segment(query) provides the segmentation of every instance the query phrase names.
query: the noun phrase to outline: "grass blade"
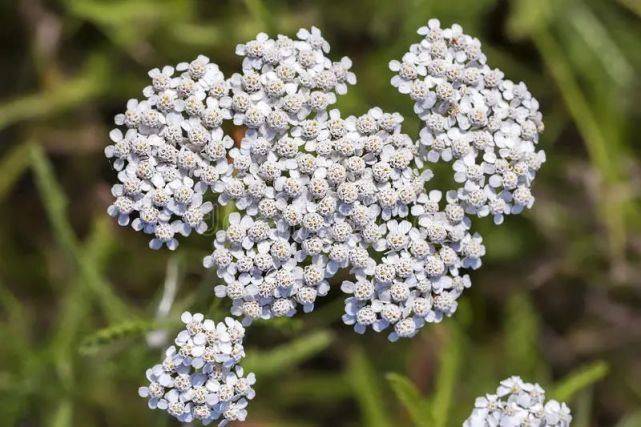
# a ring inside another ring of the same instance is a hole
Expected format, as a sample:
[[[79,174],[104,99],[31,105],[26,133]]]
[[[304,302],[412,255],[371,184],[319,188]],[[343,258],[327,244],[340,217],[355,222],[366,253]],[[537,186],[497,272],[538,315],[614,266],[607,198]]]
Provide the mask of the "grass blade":
[[[538,349],[539,325],[538,319],[535,311],[528,297],[525,293],[518,293],[509,299],[506,309],[504,327],[504,349],[506,357],[506,363],[510,374],[517,374],[527,378],[536,378],[540,361]]]
[[[291,342],[267,351],[247,351],[247,356],[243,364],[246,370],[255,373],[257,377],[263,377],[276,374],[293,367],[315,355],[327,348],[334,339],[330,332],[323,330],[313,332],[308,333]]]
[[[278,391],[278,397],[283,400],[286,404],[299,404],[302,402],[311,403],[315,405],[335,405],[337,400],[349,399],[353,393],[350,385],[346,380],[344,375],[333,373],[323,372],[318,374],[309,374],[283,384]]]
[[[31,324],[31,320],[29,316],[26,308],[4,284],[0,281],[0,306],[7,316],[7,325],[14,335],[24,341],[30,334],[29,329]]]
[[[601,218],[608,230],[613,259],[621,258],[625,244],[626,238],[623,201],[613,199],[612,194],[620,194],[625,186],[625,182],[621,176],[621,169],[615,166],[621,164],[618,153],[616,141],[607,140],[604,134],[586,96],[581,89],[562,50],[557,42],[547,29],[543,28],[533,35],[533,40],[545,63],[557,85],[567,108],[585,142],[591,160],[600,174],[606,187],[601,191],[600,207],[602,211]],[[620,191],[611,191],[607,187],[612,188],[618,187]]]
[[[30,154],[30,148],[27,143],[23,143],[12,148],[0,162],[0,169],[2,172],[3,177],[0,181],[0,202],[4,199],[12,189],[16,182],[29,166],[30,162],[29,152]]]
[[[553,390],[550,394],[551,398],[561,401],[569,401],[575,394],[605,377],[610,369],[604,361],[598,361],[583,367],[579,368],[568,375],[556,384]]]
[[[21,121],[43,118],[59,112],[62,112],[93,98],[102,92],[108,80],[105,76],[108,68],[105,58],[94,57],[90,60],[85,68],[78,76],[57,85],[51,89],[31,95],[26,95],[0,104],[0,130]]]
[[[579,393],[576,399],[573,412],[574,412],[573,419],[573,427],[587,427],[591,426],[592,411],[593,397],[593,391],[590,389],[586,389]]]
[[[362,418],[362,424],[368,427],[388,427],[392,425],[389,420],[383,402],[385,402],[381,393],[382,388],[376,383],[377,376],[367,357],[361,348],[354,348],[350,353],[347,373],[348,381],[352,384],[354,396],[360,406]]]
[[[602,62],[603,69],[609,74],[613,83],[626,87],[634,76],[634,69],[627,59],[624,53],[612,38],[608,30],[586,4],[578,2],[571,10],[570,17],[570,22],[576,32],[585,42],[587,46],[593,50],[593,56],[597,59]]]
[[[413,423],[418,426],[422,426],[426,427],[431,424],[426,420],[430,418],[429,413],[424,413],[428,410],[425,399],[416,387],[413,382],[406,377],[395,373],[388,373],[386,377],[391,387],[399,401],[400,401],[408,412]]]
[[[73,415],[72,404],[70,400],[66,399],[62,399],[59,403],[53,415],[50,419],[49,425],[52,427],[65,427],[73,425]]]
[[[435,427],[443,427],[448,425],[450,410],[453,399],[455,386],[459,376],[462,359],[462,337],[457,325],[450,321],[451,324],[447,326],[449,333],[445,346],[441,351],[439,368],[436,379],[436,386],[431,405],[431,411]]]
[[[54,235],[70,260],[74,262],[84,283],[95,295],[98,302],[102,307],[105,314],[112,322],[118,322],[130,316],[128,307],[114,293],[109,283],[105,281],[91,259],[80,247],[75,234],[66,216],[67,199],[54,174],[50,163],[41,146],[37,144],[31,144],[31,163],[35,176],[38,189],[48,217],[51,223]]]
[[[63,300],[56,326],[54,335],[47,347],[46,351],[50,353],[61,385],[60,401],[52,422],[54,426],[61,425],[70,425],[70,421],[73,417],[73,391],[76,387],[78,366],[77,359],[77,346],[79,332],[88,321],[91,309],[91,304],[87,302],[90,292],[82,277],[76,277],[71,283]],[[83,246],[83,252],[92,265],[98,276],[104,268],[109,250],[114,242],[110,237],[110,229],[105,218],[101,218],[96,223],[89,238]]]

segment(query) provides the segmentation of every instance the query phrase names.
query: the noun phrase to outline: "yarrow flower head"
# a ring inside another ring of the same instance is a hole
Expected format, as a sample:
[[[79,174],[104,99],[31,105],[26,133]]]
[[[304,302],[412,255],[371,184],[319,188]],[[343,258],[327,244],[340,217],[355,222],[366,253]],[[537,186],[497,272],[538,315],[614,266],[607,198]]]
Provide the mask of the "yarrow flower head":
[[[202,197],[207,189],[221,189],[221,178],[231,172],[226,159],[227,151],[233,144],[231,137],[223,135],[221,124],[232,117],[229,108],[228,84],[216,64],[210,63],[208,58],[202,55],[190,63],[182,63],[175,67],[166,66],[162,70],[154,69],[148,73],[153,82],[143,90],[145,101],[129,100],[125,112],[114,117],[117,127],[109,133],[113,144],[106,147],[105,153],[117,171],[119,183],[111,187],[115,200],[108,210],[109,215],[117,217],[120,225],[130,225],[136,230],[152,235],[150,246],[156,250],[164,245],[173,250],[178,246],[176,235],[188,236],[192,231],[202,234],[207,229],[206,216],[213,208],[213,204]]]
[[[148,399],[149,408],[163,410],[182,422],[189,423],[197,420],[206,425],[217,420],[220,427],[231,421],[243,421],[247,414],[246,408],[248,401],[254,397],[255,393],[252,387],[255,382],[255,377],[253,373],[245,375],[243,369],[237,364],[245,355],[242,343],[245,331],[240,323],[230,318],[216,324],[199,313],[193,314],[186,312],[180,317],[186,328],[176,336],[175,345],[166,349],[164,361],[147,370],[148,385],[139,389],[140,396]]]
[[[427,323],[438,322],[456,312],[460,295],[472,284],[467,271],[480,267],[485,250],[481,236],[471,231],[469,215],[492,215],[496,223],[534,203],[530,185],[545,156],[534,149],[543,128],[537,102],[523,85],[504,80],[502,72],[488,68],[478,40],[464,34],[458,25],[443,30],[436,19],[418,31],[425,38],[399,61],[391,61],[390,68],[397,73],[391,83],[412,98],[424,126],[418,143],[402,131],[403,116],[374,107],[359,116],[344,117],[331,105],[356,81],[349,58],[334,62],[328,59],[329,45],[317,28],[298,31],[296,40],[280,35],[273,39],[263,33],[235,49],[242,58],[242,72],[225,79],[217,66],[201,55],[194,61],[151,71],[152,84],[144,90],[145,101],[129,101],[126,112],[118,116],[106,155],[112,159],[120,182],[112,188],[116,199],[108,212],[122,224],[152,235],[151,247],[177,247],[176,235],[207,230],[206,216],[214,207],[206,198],[211,191],[219,204],[233,203],[237,211],[229,217],[227,229],[217,231],[212,251],[203,261],[205,267],[215,269],[222,283],[215,287],[215,295],[232,299],[232,313],[248,325],[252,320],[295,315],[299,311],[310,312],[329,290],[331,278],[345,268],[352,277],[339,286],[346,296],[343,320],[357,332],[388,330],[390,340],[413,336]],[[458,189],[445,192],[426,188],[432,175],[425,162],[452,161]],[[228,120],[247,130],[237,145],[223,131],[221,125]]]
[[[545,152],[536,149],[540,133],[544,128],[538,102],[522,82],[517,84],[504,78],[503,72],[488,65],[479,40],[463,33],[462,28],[456,24],[449,28],[441,28],[438,19],[431,19],[426,26],[419,28],[418,33],[424,37],[420,43],[413,44],[400,61],[390,61],[390,69],[397,73],[390,82],[402,93],[408,94],[415,103],[414,110],[424,122],[418,146],[419,156],[429,162],[445,161],[452,162],[455,181],[462,185],[449,196],[461,204],[467,213],[481,217],[491,215],[497,224],[502,223],[504,215],[517,213],[532,206],[534,199],[530,190],[534,178],[545,159]]]
[[[545,390],[539,385],[524,382],[520,377],[514,376],[500,382],[495,394],[490,394],[476,399],[475,407],[471,415],[464,423],[463,427],[482,427],[499,426],[565,427],[569,426],[572,420],[570,410],[565,403],[560,403],[554,400],[545,401]]]

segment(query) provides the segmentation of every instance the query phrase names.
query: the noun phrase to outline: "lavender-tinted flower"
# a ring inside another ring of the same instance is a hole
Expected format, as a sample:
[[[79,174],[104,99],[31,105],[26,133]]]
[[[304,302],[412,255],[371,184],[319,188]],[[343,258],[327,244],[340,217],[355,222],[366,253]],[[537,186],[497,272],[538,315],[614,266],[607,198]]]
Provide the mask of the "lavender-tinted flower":
[[[206,268],[214,268],[222,282],[215,287],[215,295],[232,299],[232,313],[248,324],[253,320],[293,315],[299,310],[312,311],[318,299],[329,293],[329,280],[341,270],[348,269],[353,278],[340,286],[347,295],[343,320],[358,332],[390,330],[390,340],[413,336],[425,323],[438,322],[456,312],[460,295],[471,283],[464,270],[479,268],[485,250],[480,236],[471,233],[468,215],[491,216],[497,222],[532,205],[531,183],[545,156],[535,148],[542,125],[538,104],[523,85],[505,80],[501,72],[488,67],[478,41],[464,34],[458,25],[443,29],[437,20],[432,20],[418,32],[426,38],[402,58],[389,64],[397,74],[391,82],[415,101],[415,112],[425,125],[416,143],[402,131],[403,116],[374,107],[361,116],[344,117],[331,107],[355,80],[348,57],[333,63],[327,56],[329,46],[318,29],[300,30],[296,41],[282,35],[274,39],[263,33],[235,50],[243,59],[242,71],[225,80],[217,66],[201,55],[194,61],[151,71],[152,85],[144,89],[145,101],[129,101],[126,112],[116,117],[116,124],[127,129],[112,131],[105,154],[113,161],[120,183],[113,186],[115,201],[108,211],[119,223],[153,235],[152,247],[177,246],[176,235],[206,231],[206,215],[213,207],[204,196],[212,190],[221,206],[232,202],[237,211],[229,216],[227,229],[217,231],[212,253],[202,261]],[[453,162],[454,177],[461,187],[446,193],[425,188],[433,173],[423,163],[441,160]],[[229,120],[248,129],[237,147],[223,131],[220,125]]]
[[[175,344],[165,351],[165,357],[162,362],[147,370],[148,385],[139,389],[140,396],[147,399],[150,408],[163,410],[182,422],[189,423],[196,420],[206,425],[216,421],[221,427],[231,421],[245,420],[247,401],[256,396],[252,387],[255,382],[255,377],[253,373],[245,375],[242,367],[237,365],[245,355],[242,343],[245,331],[241,324],[228,317],[224,322],[216,323],[199,313],[193,314],[186,312],[180,317],[186,328],[176,336]]]
[[[130,100],[125,113],[116,116],[115,123],[124,129],[113,129],[110,134],[113,144],[104,149],[106,156],[114,161],[114,169],[123,171],[117,176],[121,184],[115,184],[112,191],[117,200],[108,213],[117,217],[121,225],[131,224],[134,229],[153,235],[150,246],[156,249],[164,245],[174,250],[177,245],[176,232],[187,235],[193,230],[202,234],[207,228],[205,217],[214,207],[208,202],[202,202],[202,194],[208,189],[221,192],[220,178],[228,173],[225,159],[231,138],[223,136],[220,124],[232,116],[221,99],[227,96],[227,89],[220,90],[220,84],[224,79],[217,66],[202,55],[190,63],[181,63],[175,68],[153,69],[149,73],[153,83],[142,92],[147,99],[142,101]],[[188,181],[189,187],[183,186]]]
[[[476,398],[475,407],[470,416],[464,423],[464,427],[516,426],[559,427],[568,427],[572,420],[570,410],[565,403],[560,403],[554,400],[545,401],[545,390],[537,384],[525,383],[519,376],[513,376],[501,382],[495,393]]]
[[[503,215],[520,212],[534,202],[530,188],[536,172],[545,158],[543,151],[536,150],[539,134],[543,129],[539,105],[523,83],[516,84],[506,79],[501,71],[488,67],[479,40],[463,33],[461,27],[455,24],[450,28],[442,29],[438,20],[432,19],[417,32],[425,37],[421,42],[412,45],[401,61],[390,61],[390,69],[395,72],[392,83],[402,93],[408,93],[415,102],[415,110],[425,124],[420,134],[419,154],[424,159],[431,162],[454,160],[455,181],[462,184],[458,191],[466,212],[480,216],[492,214],[496,223],[502,222]],[[488,179],[493,192],[500,197],[478,197],[485,191],[481,188]],[[468,182],[478,186],[470,189]],[[525,159],[537,159],[529,162]]]

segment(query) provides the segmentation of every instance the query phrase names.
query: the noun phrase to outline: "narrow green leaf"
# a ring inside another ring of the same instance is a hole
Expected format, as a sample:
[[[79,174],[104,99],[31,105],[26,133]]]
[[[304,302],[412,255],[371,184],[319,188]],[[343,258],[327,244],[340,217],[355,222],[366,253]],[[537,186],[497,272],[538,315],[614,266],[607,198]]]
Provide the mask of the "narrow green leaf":
[[[285,334],[295,335],[299,332],[303,331],[305,327],[304,321],[300,318],[287,317],[277,318],[267,320],[263,319],[259,319],[251,324],[262,327],[273,329]]]
[[[73,409],[71,401],[65,398],[60,401],[53,415],[49,420],[49,425],[52,427],[67,427],[73,425]]]
[[[245,2],[247,9],[257,23],[263,28],[265,32],[272,33],[276,31],[275,26],[274,20],[270,11],[268,7],[265,6],[262,0],[245,0]]]
[[[263,351],[252,350],[247,352],[247,356],[243,364],[244,368],[248,371],[254,372],[259,377],[263,377],[276,374],[295,366],[319,353],[328,347],[333,339],[331,333],[325,330],[321,330],[307,333],[291,342],[282,345],[271,350]]]
[[[31,165],[35,174],[36,182],[42,202],[44,206],[53,230],[52,230],[59,243],[68,256],[73,258],[77,257],[77,244],[76,237],[72,228],[66,217],[66,212],[68,201],[63,191],[54,175],[51,164],[40,144],[30,143]]]
[[[626,54],[621,50],[613,39],[609,30],[584,2],[576,2],[571,9],[568,15],[573,28],[585,42],[587,46],[593,50],[593,57],[602,63],[603,68],[610,76],[613,83],[626,87],[634,75],[634,69],[626,57]]]
[[[52,88],[41,92],[23,96],[4,102],[0,105],[0,130],[17,122],[26,120],[39,119],[70,109],[96,96],[103,91],[108,80],[105,76],[108,73],[106,59],[93,57],[88,62],[84,69],[76,77],[63,82]]]
[[[29,354],[31,350],[31,344],[33,319],[31,313],[25,305],[0,281],[0,312],[3,318],[6,314],[6,319],[0,319],[5,322],[0,322],[0,333],[4,336],[0,341],[6,344],[4,348],[7,357],[10,351],[17,355]]]
[[[30,156],[29,158],[30,146],[26,143],[22,143],[12,148],[4,157],[0,162],[0,171],[2,171],[2,180],[0,180],[0,202],[4,199],[11,190],[16,182],[28,167],[30,163]]]
[[[205,25],[193,23],[178,23],[168,28],[174,38],[184,43],[196,46],[200,46],[210,48],[213,44],[218,43],[225,37],[225,31],[218,26],[214,25]]]
[[[606,179],[614,180],[619,178],[619,171],[610,162],[610,154],[606,138],[602,131],[585,95],[578,84],[559,44],[547,30],[542,30],[534,35],[533,39],[560,91],[565,103],[585,141],[592,159],[604,174]]]
[[[126,22],[133,22],[137,21],[147,23],[157,21],[169,14],[172,11],[177,12],[176,8],[163,7],[163,8],[152,7],[156,4],[152,1],[114,1],[76,0],[67,0],[66,2],[70,13],[76,16],[101,25],[122,27]]]
[[[412,421],[418,426],[428,426],[431,424],[427,421],[430,417],[429,414],[424,413],[426,409],[424,403],[426,401],[414,384],[407,377],[394,373],[388,373],[386,377],[391,387],[399,401],[400,401],[408,412]]]
[[[303,376],[298,376],[286,382],[282,383],[277,391],[279,400],[282,399],[288,404],[298,404],[305,403],[335,405],[337,401],[348,399],[352,396],[352,390],[351,386],[344,376],[340,373],[323,372],[321,373],[307,374]]]
[[[613,259],[621,258],[626,239],[625,221],[624,214],[626,201],[612,195],[628,193],[626,180],[621,176],[622,168],[616,166],[621,164],[620,155],[616,149],[618,141],[607,138],[594,110],[579,84],[571,68],[561,47],[551,33],[546,28],[542,28],[532,35],[533,40],[560,92],[565,104],[585,142],[591,160],[600,173],[606,187],[599,192],[600,200],[601,219],[607,227]],[[614,187],[618,191],[611,191]]]
[[[448,425],[450,410],[453,399],[455,386],[459,376],[462,361],[461,357],[463,349],[461,348],[463,344],[461,333],[453,321],[447,327],[449,332],[447,341],[440,353],[439,369],[437,374],[435,391],[431,402],[431,411],[433,418],[433,426],[438,427],[443,427]]]
[[[569,401],[575,394],[605,377],[610,369],[605,361],[598,361],[579,368],[568,375],[557,383],[550,394],[550,397],[559,401]]]
[[[388,427],[393,425],[389,420],[385,408],[384,401],[381,391],[383,390],[376,381],[377,375],[366,355],[361,348],[355,348],[350,352],[347,374],[348,380],[352,385],[354,396],[360,407],[362,418],[362,425],[369,427]]]
[[[28,329],[31,322],[26,308],[2,282],[0,282],[0,308],[7,314],[7,325],[18,335],[28,336]]]
[[[61,382],[65,385],[65,390],[72,390],[74,386],[74,366],[73,362],[77,349],[79,331],[86,325],[91,312],[90,290],[86,285],[82,276],[77,276],[70,283],[63,298],[58,318],[56,322],[55,332],[48,347],[53,355],[53,360]],[[82,247],[83,252],[87,259],[92,261],[92,266],[98,275],[102,273],[106,264],[106,259],[113,242],[106,219],[102,216],[95,223],[90,235]]]
[[[180,0],[164,0],[161,7],[157,7],[157,2],[150,0],[142,0],[132,1],[128,0],[114,1],[80,0],[65,0],[65,4],[68,14],[76,18],[90,22],[102,31],[105,36],[116,46],[127,53],[136,61],[140,61],[140,47],[141,41],[146,40],[155,29],[161,28],[165,31],[177,23],[189,21],[193,12],[192,3]]]
[[[105,270],[109,255],[116,249],[116,242],[113,235],[113,226],[109,217],[105,215],[100,215],[95,218],[89,236],[83,244],[83,252],[86,253],[92,264],[96,267],[99,272]]]
[[[129,317],[129,310],[125,303],[117,297],[110,285],[100,274],[94,263],[85,251],[81,250],[75,234],[67,218],[67,199],[53,172],[50,162],[40,145],[35,143],[30,145],[31,149],[31,163],[35,176],[37,186],[54,234],[60,245],[69,258],[76,266],[84,283],[95,295],[98,302],[109,319],[113,322],[118,322]]]
[[[573,418],[572,423],[573,427],[588,427],[591,425],[593,397],[593,390],[589,388],[577,393],[576,402],[573,407]]]
[[[528,378],[536,377],[537,371],[540,361],[537,342],[539,335],[539,322],[535,311],[526,293],[517,293],[509,299],[506,309],[504,327],[504,341],[505,359],[509,373],[522,376]]]

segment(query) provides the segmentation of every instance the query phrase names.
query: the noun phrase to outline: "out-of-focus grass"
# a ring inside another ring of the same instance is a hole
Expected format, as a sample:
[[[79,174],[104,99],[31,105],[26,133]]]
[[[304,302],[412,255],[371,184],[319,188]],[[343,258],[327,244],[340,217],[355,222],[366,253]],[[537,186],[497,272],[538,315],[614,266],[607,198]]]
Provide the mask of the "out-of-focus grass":
[[[597,361],[587,366],[578,368],[560,381],[555,386],[549,394],[551,398],[561,401],[566,401],[570,399],[578,393],[587,387],[598,381],[607,375],[608,369],[608,365],[602,361]]]
[[[30,163],[30,146],[27,144],[20,144],[14,146],[5,156],[0,164],[0,170],[2,170],[4,178],[0,183],[0,200],[3,200],[7,194],[11,191],[16,182],[28,168]]]
[[[465,375],[461,375],[460,369],[465,347],[461,341],[460,332],[457,328],[450,325],[448,342],[441,354],[436,384],[430,396],[422,396],[410,379],[398,374],[388,374],[388,379],[397,398],[407,411],[414,424],[418,426],[435,426],[460,425],[469,414],[469,408],[456,407],[451,409],[451,402],[458,402],[459,391],[463,389],[460,384],[465,381]],[[556,383],[545,387],[548,391],[547,397],[563,401],[570,401],[579,393],[583,391],[590,391],[591,386],[605,377],[608,371],[608,365],[602,361],[598,361],[576,369]],[[467,360],[475,365],[474,354],[467,354]],[[480,394],[493,393],[496,387],[488,385],[487,391]],[[590,413],[580,413],[589,423]],[[589,411],[589,407],[581,407],[582,411]],[[538,356],[532,355],[528,357],[539,360]],[[522,378],[536,378],[533,376],[525,376]],[[519,371],[512,371],[513,374],[519,374]]]
[[[15,97],[0,104],[0,130],[17,122],[27,121],[46,118],[53,115],[62,113],[90,100],[106,89],[106,83],[109,67],[104,56],[98,55],[89,58],[88,63],[80,73],[39,92]]]
[[[95,294],[98,304],[102,306],[105,316],[112,321],[122,320],[131,315],[131,310],[115,294],[112,287],[101,277],[100,270],[90,255],[81,248],[66,216],[66,210],[67,200],[54,175],[51,166],[42,149],[37,143],[29,143],[31,151],[31,163],[35,176],[38,189],[54,233],[62,249],[75,264],[81,280],[80,286],[86,286]],[[108,237],[102,237],[101,244],[107,241]]]
[[[206,53],[228,74],[239,69],[233,46],[262,31],[292,34],[301,26],[318,25],[332,44],[332,57],[351,56],[360,83],[338,101],[344,112],[356,114],[376,105],[405,114],[408,133],[419,130],[409,102],[389,85],[388,60],[402,56],[408,45],[419,39],[414,30],[435,15],[448,25],[456,21],[482,40],[490,62],[515,80],[524,80],[541,103],[547,129],[541,140],[549,158],[535,184],[536,207],[521,218],[511,218],[499,229],[482,220],[475,224],[489,246],[484,268],[472,273],[473,284],[454,319],[426,329],[414,340],[390,344],[382,336],[358,336],[338,322],[343,303],[334,291],[315,313],[280,322],[257,322],[248,332],[246,365],[260,374],[248,422],[255,426],[390,425],[458,426],[470,412],[475,397],[494,390],[499,380],[515,373],[545,386],[551,396],[569,400],[577,425],[638,426],[641,400],[641,329],[641,249],[640,168],[641,94],[641,4],[635,0],[466,0],[447,2],[433,0],[296,2],[280,0],[219,1],[83,0],[20,0],[1,4],[0,35],[13,42],[3,50],[0,90],[0,367],[0,417],[2,425],[170,425],[166,417],[152,412],[135,395],[147,368],[161,355],[155,339],[174,334],[177,315],[184,309],[206,312],[218,320],[228,313],[228,305],[212,296],[213,273],[202,270],[201,259],[215,230],[183,244],[177,256],[149,251],[144,237],[115,226],[105,213],[114,176],[102,154],[113,115],[144,87],[147,69]],[[223,227],[233,206],[215,212],[215,228]],[[436,168],[438,182],[445,182],[447,168]]]
[[[276,375],[283,371],[294,368],[302,362],[324,350],[332,343],[332,336],[328,331],[321,330],[319,331],[307,331],[304,335],[278,347],[262,351],[258,350],[248,350],[244,365],[249,371],[254,372],[260,377],[266,377]]]
[[[360,407],[361,417],[363,424],[374,427],[388,427],[393,425],[389,419],[386,407],[387,403],[383,396],[380,384],[381,379],[372,365],[362,348],[353,348],[350,352],[347,368],[348,381],[352,384],[353,394]]]

